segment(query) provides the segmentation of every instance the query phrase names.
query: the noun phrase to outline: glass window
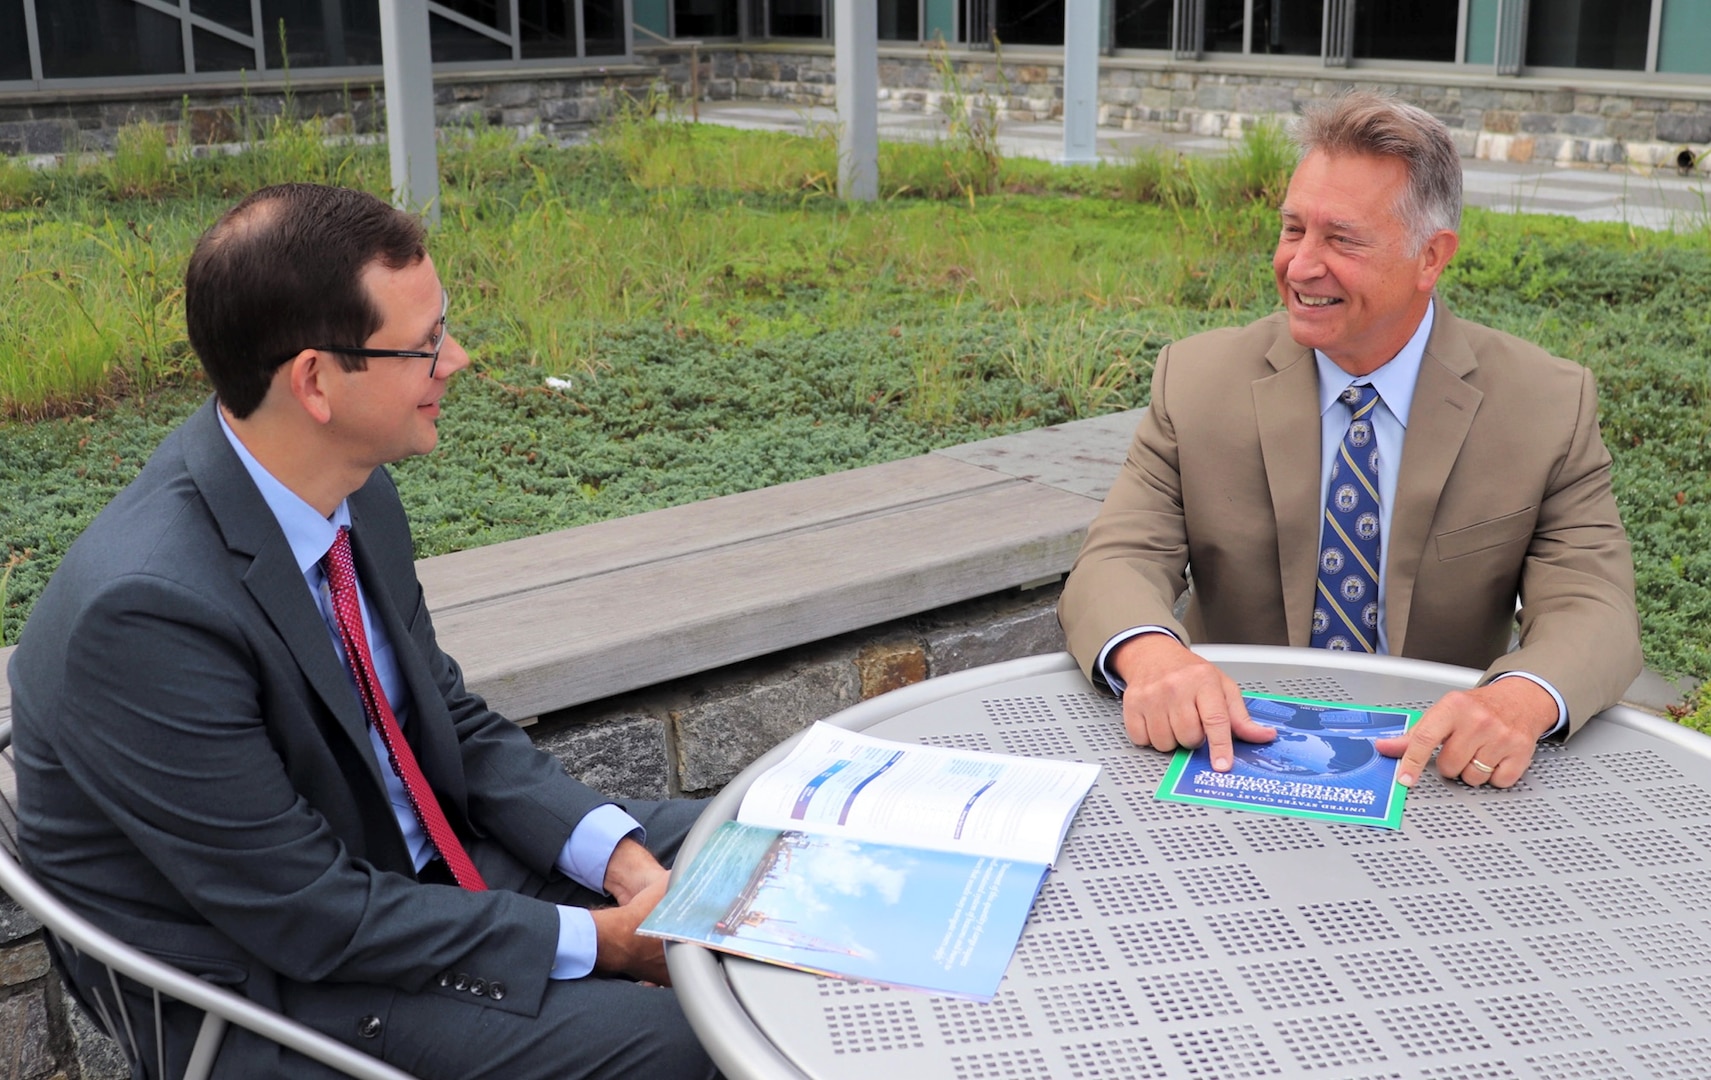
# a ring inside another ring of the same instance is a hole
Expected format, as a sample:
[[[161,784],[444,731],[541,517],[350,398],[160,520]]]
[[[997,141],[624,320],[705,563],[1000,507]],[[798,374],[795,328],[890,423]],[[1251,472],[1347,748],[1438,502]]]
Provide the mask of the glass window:
[[[486,61],[505,61],[512,59],[512,50],[509,44],[429,12],[429,26],[431,53],[433,62]]]
[[[1711,74],[1711,5],[1699,0],[1664,0],[1657,67],[1660,72]]]
[[[827,37],[822,0],[774,0],[770,3],[768,32],[770,36],[818,38]]]
[[[253,49],[239,44],[221,36],[196,27],[193,31],[193,45],[196,71],[200,73],[209,72],[235,72],[241,70],[254,71],[257,65]]]
[[[574,0],[520,0],[519,9],[521,48],[523,58],[562,57],[574,57],[576,53]]]
[[[687,38],[733,37],[739,33],[739,16],[736,0],[674,0],[673,12],[676,36]],[[884,8],[882,0],[882,25]]]
[[[283,23],[287,48],[293,68],[381,65],[382,61],[378,0],[262,0],[264,46],[269,67],[275,69],[283,66],[279,29]]]
[[[1205,0],[1204,49],[1210,52],[1241,52],[1244,47],[1245,0]]]
[[[1456,0],[1356,0],[1353,57],[1370,58],[1454,62],[1458,14]]]
[[[25,22],[22,4],[28,0],[0,0],[0,80],[14,80],[31,78]]]
[[[1535,66],[1641,70],[1645,67],[1651,3],[1628,0],[1531,0],[1528,10],[1526,65]]]
[[[1064,0],[994,0],[993,10],[994,34],[1002,45],[1062,45],[1064,41],[1065,15]]]
[[[193,13],[232,29],[247,33],[251,32],[251,10],[248,0],[192,0],[191,9]],[[198,69],[203,66],[198,58]]]
[[[35,5],[44,77],[66,78],[184,73],[181,20],[125,0],[56,0]]]
[[[624,10],[622,0],[583,0],[585,56],[608,56],[623,55],[625,51],[625,36],[622,18]]]
[[[920,40],[920,0],[878,0],[878,39],[886,41],[916,42]]]
[[[1253,0],[1254,27],[1251,45],[1254,54],[1319,56],[1322,52],[1324,0]]]
[[[1114,13],[1113,44],[1118,48],[1155,49],[1171,49],[1172,0],[1111,0],[1117,5]]]

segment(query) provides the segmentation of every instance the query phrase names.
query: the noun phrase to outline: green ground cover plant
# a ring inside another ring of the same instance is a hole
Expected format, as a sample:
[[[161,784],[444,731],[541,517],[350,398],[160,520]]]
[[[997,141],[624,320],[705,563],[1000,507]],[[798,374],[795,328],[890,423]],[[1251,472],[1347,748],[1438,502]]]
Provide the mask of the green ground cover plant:
[[[452,327],[477,360],[448,396],[439,452],[396,468],[424,556],[920,453],[932,448],[1145,403],[1152,357],[1164,343],[1200,329],[1250,320],[1275,308],[1268,256],[1291,157],[1276,131],[1260,131],[1220,160],[1151,154],[1122,165],[1072,168],[1001,158],[989,187],[971,188],[971,148],[954,142],[883,147],[880,203],[852,208],[836,201],[834,139],[747,133],[656,119],[649,103],[620,112],[589,145],[561,148],[486,129],[455,135],[443,150],[443,219],[431,246],[452,294]],[[201,159],[149,132],[134,138],[136,163],[0,169],[0,273],[12,288],[0,322],[0,639],[14,642],[40,589],[72,538],[206,392],[184,342],[178,283],[193,238],[242,190],[291,175],[385,191],[384,148],[328,139],[317,126],[274,117],[239,153]],[[1634,540],[1647,661],[1672,675],[1711,676],[1711,556],[1702,540],[1711,503],[1711,365],[1711,229],[1665,233],[1473,210],[1442,294],[1458,313],[1522,335],[1595,370],[1622,510]]]

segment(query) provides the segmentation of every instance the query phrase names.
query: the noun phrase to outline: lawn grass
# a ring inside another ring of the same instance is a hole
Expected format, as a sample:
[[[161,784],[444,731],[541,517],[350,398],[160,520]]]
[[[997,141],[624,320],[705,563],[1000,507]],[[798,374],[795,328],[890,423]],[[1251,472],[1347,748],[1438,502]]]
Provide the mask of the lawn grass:
[[[995,166],[967,144],[884,146],[880,203],[849,207],[832,198],[833,141],[654,121],[638,112],[622,115],[590,146],[562,150],[490,130],[459,135],[443,152],[444,215],[431,249],[452,294],[452,328],[477,359],[471,373],[452,383],[438,453],[396,467],[423,556],[920,453],[932,448],[1145,403],[1152,356],[1166,342],[1200,329],[1246,321],[1274,309],[1268,257],[1288,158],[1268,132],[1221,161],[1152,154],[1122,166],[1067,168],[1006,158]],[[252,150],[213,160],[192,159],[151,137],[134,139],[135,162],[1,174],[0,269],[15,289],[0,317],[0,574],[0,641],[12,642],[65,546],[204,392],[184,343],[177,285],[193,238],[242,190],[288,174],[384,191],[385,153],[281,123]],[[1471,210],[1442,296],[1459,314],[1524,336],[1594,369],[1623,512],[1634,540],[1648,663],[1671,674],[1711,675],[1711,554],[1701,540],[1711,499],[1706,431],[1711,424],[1711,231],[1674,234]]]

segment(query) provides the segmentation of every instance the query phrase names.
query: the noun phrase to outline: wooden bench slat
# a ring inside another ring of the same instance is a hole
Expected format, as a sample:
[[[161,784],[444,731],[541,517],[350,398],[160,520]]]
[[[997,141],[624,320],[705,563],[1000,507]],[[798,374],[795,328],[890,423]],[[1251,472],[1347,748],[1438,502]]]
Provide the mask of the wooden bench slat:
[[[496,709],[517,719],[680,677],[991,593],[1065,571],[1100,504],[1091,499],[1023,481],[1010,481],[957,498],[723,547],[682,558],[650,562],[500,600],[473,604],[435,616],[439,641]],[[637,612],[637,598],[649,598],[648,610]]]
[[[435,618],[462,607],[723,546],[827,525],[973,492],[1014,481],[989,469],[940,456],[926,455],[708,500],[421,560],[417,570]]]

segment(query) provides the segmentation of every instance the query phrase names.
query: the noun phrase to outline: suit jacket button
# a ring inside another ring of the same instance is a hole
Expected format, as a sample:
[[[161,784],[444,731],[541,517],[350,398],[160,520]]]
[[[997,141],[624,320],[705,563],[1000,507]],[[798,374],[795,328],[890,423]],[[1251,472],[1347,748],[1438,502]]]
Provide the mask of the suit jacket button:
[[[359,1019],[357,1026],[357,1032],[361,1038],[372,1039],[378,1036],[383,1030],[383,1023],[378,1017],[370,1015]]]
[[[487,981],[478,977],[472,980],[470,987],[470,992],[477,996],[484,996],[487,990]]]
[[[450,986],[453,976],[449,969],[438,974],[437,979],[438,985],[442,987],[446,987]]]
[[[505,984],[499,981],[493,981],[488,985],[487,992],[488,996],[493,1000],[502,1000],[506,995],[507,990]]]
[[[461,991],[466,990],[470,983],[470,976],[466,973],[460,972],[457,973],[453,982],[453,986],[456,990]]]

